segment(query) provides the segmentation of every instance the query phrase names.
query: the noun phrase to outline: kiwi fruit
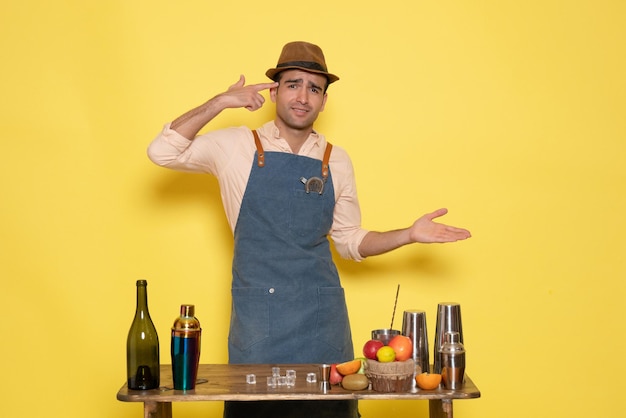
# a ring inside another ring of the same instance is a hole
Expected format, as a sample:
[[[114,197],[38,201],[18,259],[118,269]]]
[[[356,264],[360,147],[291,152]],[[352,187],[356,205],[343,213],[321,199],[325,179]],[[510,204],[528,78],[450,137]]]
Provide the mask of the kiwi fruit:
[[[356,373],[358,374],[354,374],[348,375],[343,377],[341,384],[344,389],[351,390],[355,390],[355,391],[367,389],[369,385],[369,381],[367,377],[363,374]]]

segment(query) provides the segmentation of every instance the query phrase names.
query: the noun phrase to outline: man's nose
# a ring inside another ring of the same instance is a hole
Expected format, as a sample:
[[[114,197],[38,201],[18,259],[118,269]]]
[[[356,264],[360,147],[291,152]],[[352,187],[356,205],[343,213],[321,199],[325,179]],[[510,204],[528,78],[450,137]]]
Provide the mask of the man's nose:
[[[305,89],[301,89],[298,94],[297,99],[298,102],[302,104],[304,104],[308,103],[308,91]]]

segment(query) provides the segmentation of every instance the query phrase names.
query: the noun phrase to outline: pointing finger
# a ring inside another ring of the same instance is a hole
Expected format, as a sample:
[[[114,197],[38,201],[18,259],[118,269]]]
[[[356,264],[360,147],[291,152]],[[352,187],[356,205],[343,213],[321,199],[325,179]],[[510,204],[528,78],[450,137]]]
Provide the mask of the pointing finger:
[[[258,91],[260,91],[268,89],[275,88],[279,86],[279,83],[277,82],[273,82],[271,83],[261,83],[254,85],[254,88]]]

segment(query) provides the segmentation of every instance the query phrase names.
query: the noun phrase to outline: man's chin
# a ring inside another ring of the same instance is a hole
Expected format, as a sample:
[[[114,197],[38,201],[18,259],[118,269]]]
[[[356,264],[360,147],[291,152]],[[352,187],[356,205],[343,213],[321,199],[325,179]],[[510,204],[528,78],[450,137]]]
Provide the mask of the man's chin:
[[[305,130],[312,130],[313,124],[312,122],[308,121],[297,121],[289,120],[291,121],[286,121],[285,124],[289,129],[302,131]]]

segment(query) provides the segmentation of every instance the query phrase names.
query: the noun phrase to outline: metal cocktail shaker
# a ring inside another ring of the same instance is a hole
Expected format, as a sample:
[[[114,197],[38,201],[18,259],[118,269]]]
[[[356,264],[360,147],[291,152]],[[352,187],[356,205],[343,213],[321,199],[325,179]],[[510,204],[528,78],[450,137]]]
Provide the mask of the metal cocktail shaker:
[[[413,346],[412,358],[415,362],[415,369],[412,384],[411,392],[417,391],[415,376],[424,372],[430,372],[429,355],[426,319],[426,312],[422,310],[406,310],[403,315],[402,334],[410,338]]]
[[[446,389],[458,389],[463,385],[465,366],[465,350],[463,345],[460,341],[460,334],[457,332],[445,332],[445,341],[440,351],[442,362],[442,380]]]
[[[181,305],[180,317],[176,319],[172,328],[171,349],[174,390],[187,390],[195,388],[200,356],[201,328],[198,319],[194,317],[195,311],[194,305]]]
[[[387,346],[392,338],[396,336],[401,334],[401,330],[387,329],[377,329],[371,331],[371,339],[376,340],[380,340]]]
[[[438,304],[436,323],[435,337],[433,354],[434,358],[433,373],[441,373],[442,364],[440,351],[445,341],[445,336],[446,332],[458,332],[459,336],[459,342],[464,343],[461,318],[461,308],[459,303],[451,302],[443,302]]]
[[[426,320],[426,312],[422,310],[408,310],[404,312],[403,318],[402,333],[411,339],[413,346],[413,350],[412,357],[416,364],[416,375],[425,372],[430,372],[428,338]]]

